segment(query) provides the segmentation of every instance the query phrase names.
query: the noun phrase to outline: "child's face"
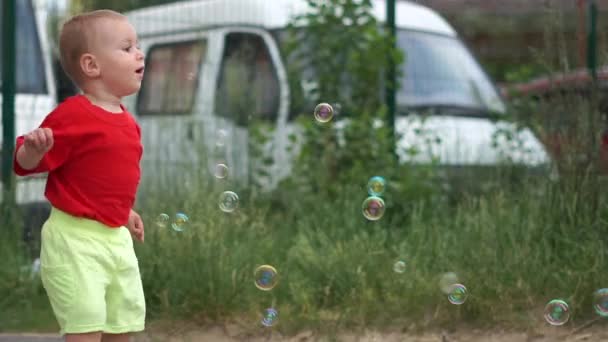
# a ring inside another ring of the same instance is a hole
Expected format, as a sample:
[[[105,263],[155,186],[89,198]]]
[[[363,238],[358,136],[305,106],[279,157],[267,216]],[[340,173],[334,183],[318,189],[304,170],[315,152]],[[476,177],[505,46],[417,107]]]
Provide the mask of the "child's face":
[[[132,25],[126,20],[107,19],[103,20],[98,23],[96,38],[92,48],[98,62],[100,70],[99,76],[105,86],[107,91],[119,97],[127,96],[137,92],[140,88],[143,77],[144,61],[144,56],[139,47],[136,32]]]

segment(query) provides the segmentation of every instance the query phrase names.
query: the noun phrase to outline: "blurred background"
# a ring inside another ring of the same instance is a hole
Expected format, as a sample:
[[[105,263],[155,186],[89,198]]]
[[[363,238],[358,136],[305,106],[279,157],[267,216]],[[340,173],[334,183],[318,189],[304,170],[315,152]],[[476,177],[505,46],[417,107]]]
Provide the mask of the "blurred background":
[[[397,340],[488,341],[491,333],[505,341],[553,341],[566,335],[606,341],[605,319],[608,315],[607,243],[608,103],[607,0],[202,0],[180,1],[146,0],[6,0],[2,2],[2,199],[0,231],[0,332],[54,332],[57,328],[39,277],[40,230],[50,210],[43,195],[45,175],[15,178],[11,170],[15,137],[33,129],[59,102],[80,92],[60,67],[57,41],[62,22],[76,13],[109,8],[123,13],[137,30],[147,64],[140,92],[123,100],[142,128],[145,152],[142,162],[143,176],[135,209],[142,214],[146,227],[146,244],[136,244],[148,307],[149,330],[139,340],[315,340]]]

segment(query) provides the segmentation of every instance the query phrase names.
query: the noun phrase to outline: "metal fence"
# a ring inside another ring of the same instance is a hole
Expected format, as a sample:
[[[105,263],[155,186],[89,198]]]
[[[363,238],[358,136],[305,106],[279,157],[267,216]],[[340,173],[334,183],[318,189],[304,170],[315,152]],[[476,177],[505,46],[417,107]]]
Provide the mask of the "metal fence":
[[[303,68],[296,75],[291,67],[296,62],[286,55],[287,45],[293,44],[288,33],[294,14],[310,8],[305,0],[201,0],[158,5],[124,13],[137,30],[146,59],[146,71],[140,92],[123,100],[137,118],[144,133],[144,175],[157,176],[159,165],[170,165],[166,179],[184,179],[188,169],[200,170],[201,164],[211,175],[218,161],[230,165],[234,178],[250,182],[252,169],[261,168],[262,160],[270,158],[274,161],[266,171],[280,178],[286,176],[293,156],[285,151],[292,134],[297,133],[296,119],[300,113],[311,113],[318,102],[340,103],[338,98],[318,98],[319,81],[324,75],[315,74],[315,68]],[[532,46],[520,46],[529,53],[529,59],[522,61],[520,55],[495,56],[486,47],[504,44],[497,28],[495,34],[479,29],[488,21],[454,21],[459,31],[465,42],[438,16],[443,11],[438,1],[428,2],[438,12],[422,7],[424,1],[375,1],[371,12],[383,26],[394,27],[395,45],[406,55],[403,63],[383,76],[385,85],[399,73],[399,87],[392,96],[391,88],[369,89],[369,95],[389,107],[389,125],[399,124],[411,108],[431,109],[444,116],[448,106],[457,121],[469,118],[490,120],[490,112],[504,112],[506,105],[496,90],[488,71],[495,75],[522,72],[522,64],[538,69]],[[17,181],[16,191],[12,191],[12,146],[15,136],[35,128],[56,104],[77,91],[59,66],[57,48],[57,27],[70,10],[96,9],[93,1],[73,1],[65,13],[60,13],[56,2],[21,0],[2,1],[3,101],[3,203],[14,197],[19,205],[43,201],[44,178]],[[604,63],[605,55],[594,51],[604,37],[595,35],[594,25],[589,25],[588,46],[589,67]],[[365,24],[350,20],[360,15],[355,5],[325,16],[339,21],[344,28]],[[261,151],[263,157],[251,155],[252,122],[266,133]],[[560,22],[567,22],[572,13],[546,11],[544,21],[558,20],[552,29],[559,39]],[[458,144],[445,143],[441,148],[433,147],[445,161],[473,163],[475,159],[458,159],[448,149]],[[303,39],[294,45],[305,48],[313,62],[322,46],[312,46]],[[536,47],[538,52],[554,43],[575,44],[572,40],[554,39],[545,34],[546,45]],[[340,41],[341,37],[327,37],[327,45],[332,38],[345,48],[359,45],[359,40]],[[547,69],[559,70],[571,56],[566,52],[560,61]],[[126,2],[103,2],[105,7],[134,5],[135,1]],[[338,79],[345,94],[352,88],[346,77]],[[521,17],[502,20],[505,25],[518,23]],[[437,128],[445,138],[448,134],[440,130],[447,128],[439,119]],[[398,134],[407,134],[408,123],[403,122]],[[344,64],[364,56],[350,54]],[[459,145],[471,151],[487,147]],[[529,34],[512,29],[512,36]],[[571,28],[567,28],[565,37],[572,37]],[[268,187],[276,184],[276,180],[267,180]],[[448,11],[446,18],[455,18]],[[595,12],[589,10],[591,20]],[[371,60],[368,65],[380,62]],[[599,62],[591,58],[597,55]]]

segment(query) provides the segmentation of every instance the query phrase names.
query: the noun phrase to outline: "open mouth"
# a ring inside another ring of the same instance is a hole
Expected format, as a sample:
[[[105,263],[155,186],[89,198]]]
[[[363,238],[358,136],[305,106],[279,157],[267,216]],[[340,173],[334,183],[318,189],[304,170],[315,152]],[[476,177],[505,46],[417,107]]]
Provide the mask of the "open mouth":
[[[143,74],[144,70],[144,67],[142,67],[138,69],[137,68],[136,73],[140,75]]]

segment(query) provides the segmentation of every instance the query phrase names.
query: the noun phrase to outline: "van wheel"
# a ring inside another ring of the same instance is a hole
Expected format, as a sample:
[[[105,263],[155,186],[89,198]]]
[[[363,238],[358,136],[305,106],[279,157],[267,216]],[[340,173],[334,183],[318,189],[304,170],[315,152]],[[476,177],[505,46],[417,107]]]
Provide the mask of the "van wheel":
[[[34,259],[39,257],[40,251],[40,234],[42,226],[49,216],[51,207],[49,203],[43,202],[39,202],[37,203],[27,204],[22,207],[23,219],[24,226],[23,233],[23,240],[30,256]]]

